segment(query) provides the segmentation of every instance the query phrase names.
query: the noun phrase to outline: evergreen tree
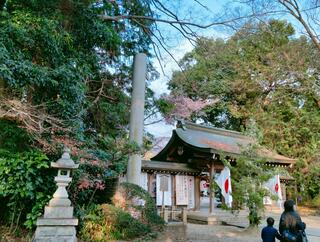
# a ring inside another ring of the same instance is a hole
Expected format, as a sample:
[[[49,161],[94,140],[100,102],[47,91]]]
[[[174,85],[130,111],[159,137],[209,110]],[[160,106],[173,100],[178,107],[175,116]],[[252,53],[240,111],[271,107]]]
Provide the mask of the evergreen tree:
[[[317,60],[320,52],[305,37],[295,38],[293,27],[285,21],[271,20],[269,22],[257,24],[253,22],[248,23],[228,40],[202,38],[197,44],[196,48],[181,60],[182,71],[175,72],[169,85],[173,93],[186,96],[194,100],[201,99],[214,99],[221,100],[215,105],[206,107],[191,118],[196,119],[201,119],[216,126],[241,131],[246,130],[250,120],[254,120],[262,134],[261,144],[286,156],[297,158],[300,164],[296,166],[296,176],[299,187],[313,187],[308,191],[304,191],[304,196],[313,198],[319,191],[319,184],[312,184],[313,179],[310,175],[301,180],[301,173],[308,173],[311,167],[319,167],[320,129],[320,101],[319,70]]]

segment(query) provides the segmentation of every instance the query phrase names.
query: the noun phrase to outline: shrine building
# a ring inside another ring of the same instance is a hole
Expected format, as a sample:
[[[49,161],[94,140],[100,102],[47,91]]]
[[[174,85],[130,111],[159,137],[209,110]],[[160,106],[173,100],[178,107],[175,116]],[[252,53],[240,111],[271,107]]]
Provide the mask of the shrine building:
[[[209,194],[208,184],[212,182],[211,178],[217,177],[224,167],[223,163],[220,159],[228,159],[231,163],[236,162],[237,157],[242,154],[243,149],[256,142],[255,140],[238,132],[180,121],[172,132],[171,138],[162,150],[149,160],[142,160],[141,184],[155,199],[157,206],[178,207],[185,207],[196,212],[206,205],[211,213],[215,207],[220,206],[223,201],[220,197]],[[288,168],[294,164],[295,160],[278,154],[265,148],[260,148],[257,152],[259,157],[267,158],[267,165]],[[282,196],[283,200],[286,200],[286,184],[290,178],[286,177],[280,177]],[[232,182],[232,172],[231,174],[231,184]]]

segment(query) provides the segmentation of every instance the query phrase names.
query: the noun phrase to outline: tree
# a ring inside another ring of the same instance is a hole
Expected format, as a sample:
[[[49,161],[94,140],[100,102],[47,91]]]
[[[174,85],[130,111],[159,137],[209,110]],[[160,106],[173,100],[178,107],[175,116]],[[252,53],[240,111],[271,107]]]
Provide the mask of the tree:
[[[254,227],[259,225],[262,217],[262,213],[264,210],[263,198],[269,195],[268,190],[263,187],[262,184],[267,181],[271,178],[273,174],[271,170],[267,168],[265,159],[256,158],[255,152],[252,150],[250,151],[248,150],[246,155],[237,158],[237,159],[233,166],[229,165],[227,166],[231,167],[232,181],[232,186],[237,189],[233,189],[232,196],[234,201],[232,210],[238,211],[244,207],[244,206],[248,208],[249,212],[248,218],[250,227]],[[252,156],[247,156],[249,152]]]
[[[216,126],[240,131],[246,130],[251,119],[255,121],[263,136],[261,144],[287,156],[303,159],[309,164],[319,164],[318,153],[319,145],[319,120],[320,116],[319,109],[319,69],[315,58],[319,53],[312,43],[303,37],[295,38],[293,27],[285,21],[271,20],[266,23],[249,22],[227,41],[208,39],[204,38],[199,40],[195,49],[181,60],[182,71],[175,72],[169,84],[173,94],[185,95],[194,100],[201,99],[205,100],[214,98],[221,100],[216,105],[202,109],[205,115],[195,115],[194,120],[199,118]],[[312,195],[309,192],[306,196]]]
[[[181,19],[160,1],[131,0],[109,1],[80,0],[72,1],[8,0],[0,2],[0,119],[6,121],[0,123],[2,130],[8,130],[13,125],[18,130],[25,129],[30,136],[30,140],[23,149],[14,149],[10,152],[23,153],[30,150],[39,149],[51,159],[57,159],[61,148],[59,144],[63,143],[72,148],[74,157],[80,161],[82,174],[76,174],[80,179],[74,181],[75,190],[86,190],[82,195],[85,202],[98,199],[90,199],[98,188],[102,188],[107,179],[111,179],[124,172],[126,167],[126,155],[136,148],[126,142],[129,103],[130,99],[132,57],[134,53],[145,52],[151,57],[150,50],[157,56],[161,47],[165,48],[164,39],[156,23],[164,23],[178,29],[182,35],[191,39],[196,37],[192,27],[204,28],[225,23],[217,22],[205,26]],[[0,149],[8,150],[8,142],[0,141]],[[151,77],[155,76],[153,67],[149,63],[149,72]],[[2,137],[5,139],[11,136],[7,131]]]
[[[319,15],[320,5],[317,0],[306,1],[286,0],[279,0],[275,1],[269,0],[250,0],[248,1],[231,2],[225,6],[229,6],[225,10],[228,14],[225,15],[227,20],[229,18],[233,18],[236,16],[241,16],[247,20],[252,19],[264,22],[266,19],[275,18],[285,18],[291,21],[292,24],[298,23],[299,26],[302,31],[312,42],[316,48],[320,51],[319,26]]]
[[[137,1],[134,6],[125,2],[124,7],[108,2],[101,4],[91,1],[47,1],[45,5],[39,1],[7,1],[6,6],[1,12],[1,64],[0,79],[6,89],[2,91],[4,98],[14,97],[23,104],[35,106],[42,105],[44,111],[60,119],[70,121],[79,128],[85,124],[85,116],[89,114],[94,118],[90,121],[97,128],[97,123],[102,121],[99,112],[104,108],[102,104],[117,102],[121,103],[126,102],[122,91],[129,82],[131,65],[127,62],[135,52],[144,51],[148,52],[150,42],[144,32],[135,31],[141,27],[133,22],[123,23],[104,22],[98,14],[105,13],[120,13],[128,11],[142,15],[149,13],[149,9],[141,2]],[[145,26],[151,24],[150,20]],[[110,71],[113,67],[116,71]],[[98,119],[94,119],[96,115]]]
[[[49,161],[55,161],[61,156],[61,143],[72,148],[72,157],[80,163],[80,170],[75,174],[74,185],[85,202],[109,199],[105,190],[103,195],[99,194],[108,182],[126,170],[127,154],[136,148],[126,140],[126,128],[129,119],[128,114],[130,97],[126,94],[130,91],[132,58],[134,53],[145,52],[150,55],[150,38],[140,25],[131,20],[118,22],[106,21],[101,18],[101,14],[117,15],[130,13],[136,15],[149,15],[153,13],[144,1],[123,1],[119,4],[112,1],[72,1],[8,0],[0,3],[0,131],[0,162],[1,166],[0,183],[6,185],[8,178],[28,180],[21,188],[27,195],[22,193],[20,199],[12,203],[17,197],[14,186],[5,186],[6,192],[0,192],[1,204],[9,207],[7,216],[0,220],[5,222],[10,219],[18,224],[27,220],[29,215],[28,227],[32,227],[47,198],[52,192],[37,198],[37,190],[43,180],[40,176],[35,185],[29,184],[30,175],[39,174],[42,160],[37,157],[48,157]],[[16,177],[14,166],[9,171],[6,166],[8,163],[25,164],[25,177]],[[146,26],[153,25],[151,20],[140,20]],[[88,187],[84,188],[83,183],[86,178],[90,178]],[[21,128],[28,132],[20,140]],[[21,208],[13,206],[23,204]],[[29,163],[34,165],[26,167]]]

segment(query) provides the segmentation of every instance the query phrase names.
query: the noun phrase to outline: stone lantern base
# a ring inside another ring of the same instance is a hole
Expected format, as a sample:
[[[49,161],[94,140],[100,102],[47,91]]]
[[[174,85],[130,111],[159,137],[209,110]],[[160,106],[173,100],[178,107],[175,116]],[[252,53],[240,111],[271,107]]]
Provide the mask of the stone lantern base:
[[[45,218],[41,218],[37,220],[37,229],[36,229],[34,242],[77,242],[75,225],[76,226],[78,223],[78,219],[65,219]]]

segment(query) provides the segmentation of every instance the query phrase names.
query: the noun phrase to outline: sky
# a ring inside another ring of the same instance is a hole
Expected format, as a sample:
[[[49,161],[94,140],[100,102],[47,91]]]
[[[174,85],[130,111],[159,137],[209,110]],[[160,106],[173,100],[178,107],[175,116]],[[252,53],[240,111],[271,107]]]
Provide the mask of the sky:
[[[173,7],[179,15],[185,15],[186,19],[203,24],[207,21],[207,23],[211,19],[207,17],[221,10],[222,6],[226,1],[198,1],[198,3],[194,0],[187,0],[183,1],[177,1],[177,6]],[[169,94],[168,86],[167,85],[172,75],[173,71],[179,70],[179,67],[173,58],[163,50],[161,52],[161,63],[163,68],[163,72],[158,60],[155,57],[151,60],[160,75],[158,79],[152,82],[149,87],[154,91],[157,98],[163,93]],[[165,24],[160,24],[159,26],[166,39],[169,52],[173,55],[176,60],[180,60],[186,53],[192,51],[193,46],[187,39],[180,35],[177,30]],[[168,125],[164,121],[151,125],[145,126],[146,131],[157,137],[170,137],[174,126],[172,125]],[[214,38],[226,38],[225,32],[217,30],[213,28],[202,30],[196,30],[199,35]],[[158,116],[154,118],[156,119],[162,118]],[[206,8],[201,6],[201,5],[206,6]]]
[[[158,98],[163,94],[169,94],[168,85],[167,85],[171,78],[173,71],[179,70],[179,67],[169,54],[164,53],[163,56],[162,67],[163,65],[164,74],[162,71],[159,63],[157,59],[153,59],[154,66],[160,74],[159,78],[151,83],[149,87],[155,92],[155,96]],[[172,128],[173,130],[175,126],[167,124],[163,121],[158,123],[151,125],[146,126],[146,131],[150,133],[156,137],[167,137],[171,136]],[[187,40],[181,40],[180,44],[174,48],[170,49],[171,54],[177,59],[175,60],[180,60],[186,53],[192,51],[193,47],[191,43]],[[208,31],[206,36],[215,37],[225,37],[224,33],[215,32],[217,31]],[[158,116],[154,119],[159,119],[162,117]]]
[[[169,92],[167,84],[171,77],[173,71],[179,69],[178,65],[175,62],[169,55],[164,53],[163,56],[162,67],[163,65],[164,74],[162,71],[159,63],[157,59],[153,59],[154,66],[160,74],[159,78],[151,83],[150,88],[154,91],[157,98],[159,98],[160,95],[165,93],[168,94]],[[175,126],[167,124],[163,121],[160,122],[152,125],[145,126],[146,131],[150,133],[156,137],[167,137],[171,135],[172,130]],[[181,44],[170,50],[170,52],[174,55],[177,60],[181,59],[184,55],[186,53],[192,50],[193,47],[190,42],[186,40],[182,40]],[[158,116],[154,119],[159,119],[162,117]]]

